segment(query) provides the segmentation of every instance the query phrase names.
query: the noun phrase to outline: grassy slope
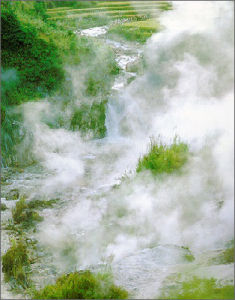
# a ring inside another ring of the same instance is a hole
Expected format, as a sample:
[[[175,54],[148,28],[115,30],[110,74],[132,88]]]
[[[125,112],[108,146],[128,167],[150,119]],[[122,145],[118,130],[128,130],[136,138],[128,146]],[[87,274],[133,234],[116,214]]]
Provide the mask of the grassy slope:
[[[230,284],[222,284],[218,282],[213,278],[208,279],[206,278],[200,278],[196,276],[183,281],[179,281],[178,285],[173,288],[169,289],[163,289],[160,298],[163,299],[234,299],[234,286]]]
[[[1,38],[2,46],[2,75],[3,73],[1,94],[2,98],[2,120],[1,136],[2,142],[2,163],[6,166],[16,160],[16,149],[13,148],[22,140],[23,127],[21,128],[22,115],[18,113],[15,113],[14,106],[26,101],[40,98],[52,93],[58,89],[65,78],[65,74],[63,66],[70,54],[74,56],[76,49],[76,39],[69,31],[65,31],[60,28],[55,26],[46,20],[45,8],[43,3],[31,2],[13,2],[1,1],[2,19],[2,34]]]
[[[71,97],[71,88],[64,79],[69,76],[65,71],[64,67],[73,66],[77,65],[81,69],[86,65],[90,73],[86,75],[83,93],[84,97],[96,97],[99,102],[105,101],[115,75],[119,72],[113,53],[110,49],[88,38],[83,37],[79,38],[72,32],[66,22],[56,22],[48,20],[45,4],[41,2],[12,2],[2,1],[1,5],[2,11],[2,91],[2,160],[3,165],[8,165],[14,163],[22,163],[27,164],[29,160],[33,163],[33,158],[27,155],[27,151],[24,151],[24,162],[18,160],[16,145],[20,143],[25,133],[25,129],[22,126],[22,115],[15,112],[15,106],[29,100],[36,100],[49,95],[53,96],[58,91],[66,97]],[[84,130],[93,130],[94,126],[98,125],[98,129],[95,133],[95,137],[103,137],[105,133],[105,113],[102,103],[100,109],[96,106],[87,106],[86,111],[99,111],[94,114],[89,114],[92,120],[89,120],[81,126],[74,126],[74,117],[72,126],[66,126],[74,130],[75,127]],[[98,57],[96,52],[102,52],[104,63],[93,58]],[[50,121],[53,126],[54,121],[53,119]],[[60,125],[65,126],[64,121]]]
[[[67,75],[64,70],[64,66],[72,65],[91,64],[90,71],[90,76],[85,79],[84,85],[86,85],[84,96],[99,98],[100,108],[96,105],[83,106],[80,112],[75,111],[68,129],[87,131],[95,131],[95,137],[102,137],[106,134],[104,125],[105,113],[103,104],[106,100],[113,78],[118,72],[111,53],[105,50],[108,56],[103,61],[110,61],[106,65],[94,63],[92,67],[91,59],[96,53],[90,49],[93,42],[84,42],[85,38],[78,40],[71,30],[81,28],[81,29],[109,24],[116,19],[125,21],[124,23],[111,26],[108,35],[118,38],[144,43],[159,27],[157,23],[149,18],[159,10],[169,6],[163,1],[159,2],[135,1],[105,2],[87,1],[83,2],[75,1],[51,1],[43,2],[21,1],[17,2],[1,1],[2,13],[2,66],[3,70],[2,89],[2,150],[3,164],[7,165],[18,160],[16,146],[22,139],[25,132],[21,126],[22,116],[14,111],[14,106],[26,101],[42,98],[48,95],[52,95],[64,85],[64,79]],[[50,122],[51,126],[65,126],[65,122],[58,122],[52,118]],[[63,86],[62,90],[69,93],[70,87]],[[83,111],[87,117],[78,117]],[[30,159],[29,155],[25,160]],[[92,117],[96,116],[95,121]],[[102,73],[97,71],[101,69]],[[95,107],[96,113],[93,113]]]
[[[93,274],[89,271],[81,271],[64,275],[58,278],[54,285],[49,285],[39,291],[36,291],[33,296],[34,299],[127,299],[128,295],[127,291],[115,285],[114,285],[111,274]]]

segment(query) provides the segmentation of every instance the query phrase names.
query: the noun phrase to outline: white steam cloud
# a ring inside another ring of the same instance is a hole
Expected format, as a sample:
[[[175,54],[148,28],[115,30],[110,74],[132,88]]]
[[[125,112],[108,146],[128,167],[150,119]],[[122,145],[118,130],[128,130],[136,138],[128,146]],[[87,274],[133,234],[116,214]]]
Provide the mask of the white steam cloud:
[[[233,149],[234,140],[233,123],[234,119],[233,92],[234,65],[233,46],[233,3],[229,1],[173,2],[173,10],[166,12],[159,19],[164,28],[161,32],[153,35],[146,45],[144,52],[147,67],[143,76],[138,78],[109,102],[107,117],[108,135],[101,141],[85,142],[80,138],[79,134],[60,129],[52,129],[42,124],[39,118],[41,108],[45,109],[45,103],[32,107],[29,103],[25,107],[25,120],[33,127],[34,141],[34,152],[48,170],[53,171],[55,175],[44,182],[45,190],[62,191],[65,187],[71,189],[72,193],[64,195],[69,204],[55,216],[49,215],[42,225],[38,239],[51,249],[57,261],[61,263],[63,269],[79,268],[111,259],[115,264],[127,256],[147,248],[165,244],[176,244],[180,246],[188,246],[194,251],[224,247],[225,242],[233,238],[234,230],[233,205]],[[160,136],[164,142],[171,143],[175,135],[188,144],[192,155],[181,176],[169,175],[162,181],[158,181],[147,172],[123,182],[119,188],[109,189],[126,170],[134,171],[139,158],[147,149],[150,137]],[[63,258],[65,248],[70,248],[73,259],[70,266]]]

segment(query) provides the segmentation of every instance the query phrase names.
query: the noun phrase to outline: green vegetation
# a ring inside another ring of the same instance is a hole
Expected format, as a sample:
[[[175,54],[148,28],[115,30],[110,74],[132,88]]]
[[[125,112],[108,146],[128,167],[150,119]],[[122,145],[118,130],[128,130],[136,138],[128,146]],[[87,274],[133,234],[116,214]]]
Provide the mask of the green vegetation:
[[[13,287],[20,286],[24,288],[26,288],[30,286],[29,274],[30,270],[30,260],[26,244],[21,240],[17,241],[13,240],[12,239],[11,246],[7,251],[2,257],[2,270],[4,274],[4,277],[5,281],[10,282]]]
[[[186,251],[186,253],[184,255],[185,260],[189,262],[191,262],[195,260],[195,258],[191,251],[190,251],[189,247],[182,246],[180,247]]]
[[[195,258],[190,252],[189,254],[185,254],[184,257],[186,261],[191,262],[195,260]]]
[[[103,138],[106,132],[105,123],[105,104],[115,77],[120,70],[116,63],[114,51],[104,43],[93,38],[75,35],[73,31],[95,26],[108,25],[115,19],[119,20],[124,24],[112,25],[108,34],[134,41],[145,42],[147,38],[159,29],[159,25],[150,17],[160,9],[170,9],[171,5],[164,1],[149,2],[141,1],[134,2],[130,1],[123,2],[73,1],[9,1],[3,0],[1,4],[2,14],[2,123],[1,133],[2,147],[2,162],[3,166],[13,165],[17,163],[22,166],[35,163],[36,159],[31,152],[30,137],[28,143],[22,143],[25,136],[30,136],[29,129],[24,127],[22,113],[19,109],[14,109],[18,104],[50,96],[49,101],[58,93],[65,103],[59,114],[45,122],[52,128],[62,127],[72,130],[80,130],[84,136],[89,136],[95,138]],[[68,66],[74,66],[82,73],[78,73],[81,90],[79,96],[74,92]],[[67,105],[71,106],[67,109],[72,111],[70,120],[65,119],[64,111]],[[89,97],[88,101],[79,100],[82,104],[79,108],[75,100],[81,97],[84,98]],[[20,153],[18,149],[21,142],[24,148]],[[125,22],[129,20],[133,22]]]
[[[87,105],[87,114],[94,119],[88,121],[87,129],[81,124],[76,128],[81,128],[82,132],[86,130],[89,134],[99,122],[99,127],[95,131],[93,136],[103,137],[106,130],[103,116],[96,118],[97,114],[102,115],[104,111],[103,99],[107,98],[115,76],[119,73],[113,50],[103,43],[87,37],[79,37],[71,31],[79,28],[79,22],[64,19],[57,22],[48,19],[47,6],[61,6],[62,2],[56,4],[52,1],[47,2],[19,1],[13,2],[1,1],[2,15],[2,126],[1,130],[2,148],[2,166],[7,166],[16,164],[25,165],[34,163],[35,159],[30,151],[30,139],[28,144],[23,145],[25,149],[19,154],[18,147],[26,135],[30,136],[29,129],[23,127],[23,119],[21,111],[15,109],[15,106],[29,100],[37,100],[46,96],[54,96],[57,92],[64,97],[63,101],[71,106],[77,95],[73,95],[73,88],[69,79],[70,75],[67,71],[68,66],[75,66],[84,74],[85,78],[81,77],[82,97],[93,98],[88,101],[92,105]],[[56,128],[63,127],[74,130],[76,117],[72,116],[73,120],[71,126],[69,120],[63,120],[65,117],[61,111],[59,123],[57,115],[50,125],[56,123]],[[65,3],[75,8],[95,6],[95,2],[78,2],[70,1]],[[88,16],[81,19],[81,28],[87,26],[92,19],[94,27],[99,19]],[[85,111],[83,106],[80,111]],[[80,109],[76,106],[76,112]],[[92,116],[95,110],[95,117]]]
[[[105,120],[105,109],[106,101],[102,101],[101,103],[97,103],[95,102],[90,106],[86,104],[81,105],[74,113],[71,120],[71,129],[74,130],[79,130],[84,134],[89,132],[90,131],[92,135],[96,138],[102,138],[104,137],[106,133]]]
[[[24,197],[20,197],[22,198],[16,203],[15,208],[12,209],[12,215],[13,221],[15,225],[19,225],[24,229],[31,228],[29,227],[35,226],[36,223],[42,221],[43,219],[37,212],[32,210],[26,202]]]
[[[1,60],[3,73],[1,95],[2,103],[1,107],[2,113],[1,126],[2,154],[2,164],[5,166],[17,162],[17,150],[16,145],[21,142],[25,134],[25,130],[22,124],[22,117],[21,113],[15,111],[14,106],[29,100],[38,99],[58,89],[65,77],[63,63],[70,49],[74,49],[76,39],[69,33],[57,28],[52,24],[46,20],[46,10],[44,2],[24,1],[1,1],[1,34],[1,39],[2,51]]]
[[[7,193],[6,198],[6,200],[17,200],[20,196],[18,189],[13,189],[8,192],[10,193]]]
[[[27,203],[27,207],[30,209],[40,209],[49,208],[53,207],[53,206],[57,201],[58,203],[58,199],[51,199],[49,200],[31,200],[31,201]]]
[[[49,0],[48,2],[47,0],[47,5],[48,9],[51,9],[51,11],[64,10],[66,10],[71,7],[76,8],[84,8],[93,7],[98,2],[94,1],[62,1],[56,2],[58,1]]]
[[[228,248],[224,250],[218,255],[212,259],[211,258],[211,263],[214,264],[226,264],[233,263],[234,261],[234,246],[230,248]]]
[[[143,18],[156,16],[159,10],[166,10],[171,9],[172,5],[168,2],[164,1],[150,1],[152,2],[141,1],[109,2],[111,1],[103,2],[97,1],[95,2],[90,2],[89,5],[81,5],[81,2],[75,3],[67,4],[61,7],[57,7],[49,5],[47,7],[53,7],[52,9],[48,8],[47,13],[51,20],[58,20],[66,18],[69,19],[74,19],[78,20],[78,27],[80,27],[80,20],[85,17],[89,16],[102,19],[102,18],[106,17],[106,24],[110,23],[113,18],[117,19],[122,19],[129,15],[130,17],[137,16]]]
[[[234,299],[234,285],[222,285],[215,280],[217,279],[212,278],[208,279],[204,278],[200,278],[195,276],[191,279],[184,281],[180,282],[176,287],[169,289],[170,288],[163,289],[160,299]]]
[[[7,204],[1,203],[1,211],[4,211],[8,209],[6,205]]]
[[[86,69],[87,71],[85,74],[84,84],[84,88],[83,92],[85,96],[90,97],[99,97],[102,101],[109,94],[112,83],[114,80],[115,76],[119,74],[120,69],[117,64],[115,60],[115,55],[112,49],[100,41],[95,41],[94,39],[82,36],[78,38],[78,50],[80,57],[81,63],[80,65],[82,69]]]
[[[122,24],[116,25],[111,26],[108,32],[108,35],[113,37],[118,36],[130,41],[136,41],[140,43],[145,43],[148,38],[154,33],[158,31],[159,31],[160,28],[158,23],[157,23],[155,19],[147,19],[149,20],[141,21],[135,21]]]
[[[169,146],[161,144],[163,143],[158,144],[152,141],[151,141],[149,153],[140,158],[136,169],[137,173],[145,170],[149,170],[155,175],[163,173],[171,173],[178,170],[187,162],[188,156],[188,147],[185,143],[179,142],[175,139],[172,145]]]
[[[4,70],[9,69],[15,69],[18,77],[17,83],[9,89],[4,88],[3,99],[3,104],[8,105],[18,104],[28,99],[41,97],[52,90],[58,87],[64,77],[64,72],[62,66],[62,60],[53,38],[49,39],[42,34],[50,27],[42,18],[42,14],[38,14],[38,8],[39,3],[35,3],[31,2],[27,3],[20,2],[10,3],[7,1],[2,1],[1,5],[2,11],[2,66]],[[41,8],[43,11],[43,3],[41,3]]]
[[[57,279],[55,284],[46,286],[44,289],[35,292],[33,296],[34,299],[127,299],[128,295],[127,291],[121,288],[114,285],[111,278],[109,274],[93,274],[89,271],[80,271],[61,276]]]

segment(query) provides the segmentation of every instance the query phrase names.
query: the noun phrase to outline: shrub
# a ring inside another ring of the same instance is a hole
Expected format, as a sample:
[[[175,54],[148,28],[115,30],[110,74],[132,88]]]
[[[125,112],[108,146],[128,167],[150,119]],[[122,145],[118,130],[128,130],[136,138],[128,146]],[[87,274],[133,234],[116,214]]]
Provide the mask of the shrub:
[[[30,284],[28,277],[28,274],[30,265],[30,261],[26,244],[21,240],[19,241],[12,240],[11,245],[11,246],[7,251],[2,257],[2,270],[5,275],[4,277],[7,282],[12,280],[16,282],[17,285],[20,285],[25,288],[29,286]]]
[[[170,146],[155,143],[151,141],[149,153],[140,158],[136,169],[137,173],[146,170],[150,170],[154,175],[164,173],[171,173],[175,171],[180,169],[186,162],[188,157],[188,147],[185,143],[177,142],[175,138],[173,144]]]
[[[61,276],[56,281],[55,285],[48,285],[43,289],[34,293],[34,299],[125,299],[128,297],[128,293],[123,289],[114,285],[109,275],[105,274],[94,274],[89,271],[80,271]]]
[[[172,299],[170,298],[177,299],[234,299],[234,285],[222,285],[213,278],[208,279],[204,278],[200,278],[195,276],[193,278],[179,283],[177,287],[173,289],[168,289],[163,291],[160,297],[162,299]]]

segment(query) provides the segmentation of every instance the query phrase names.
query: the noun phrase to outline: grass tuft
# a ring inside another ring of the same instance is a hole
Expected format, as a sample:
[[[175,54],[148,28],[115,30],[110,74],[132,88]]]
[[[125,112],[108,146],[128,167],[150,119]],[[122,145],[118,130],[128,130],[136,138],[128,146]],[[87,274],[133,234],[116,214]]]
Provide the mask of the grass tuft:
[[[119,287],[114,285],[111,278],[108,274],[94,274],[89,271],[81,271],[68,274],[62,276],[57,279],[55,285],[49,285],[39,291],[36,291],[33,296],[34,299],[127,299],[128,295],[127,291]]]
[[[93,102],[91,106],[87,104],[84,104],[79,107],[73,114],[70,127],[73,131],[78,130],[80,130],[82,134],[87,134],[85,133],[91,132],[94,138],[102,138],[104,137],[106,133],[105,120],[106,105],[106,101],[101,101],[100,103],[94,102]]]
[[[188,156],[188,147],[185,143],[179,142],[175,139],[172,145],[168,146],[169,145],[158,144],[153,141],[151,141],[149,153],[140,158],[137,167],[136,171],[138,173],[144,170],[149,170],[155,175],[163,173],[171,173],[178,170],[187,162]]]
[[[12,210],[12,216],[14,224],[18,225],[20,224],[22,228],[26,229],[31,227],[35,225],[36,222],[39,222],[43,220],[43,217],[42,217],[36,212],[31,209],[26,202],[24,197],[20,197],[22,198],[17,202],[15,206]]]
[[[2,257],[2,270],[5,275],[4,278],[6,282],[12,281],[10,282],[14,285],[19,285],[23,287],[24,288],[26,288],[30,286],[30,282],[28,278],[28,274],[30,269],[30,261],[26,244],[21,240],[17,241],[13,240],[12,239],[11,246],[7,251]]]
[[[39,200],[35,199],[37,200],[31,200],[31,201],[27,203],[27,207],[30,209],[38,209],[49,208],[53,207],[53,206],[58,200],[58,199],[44,200]]]

